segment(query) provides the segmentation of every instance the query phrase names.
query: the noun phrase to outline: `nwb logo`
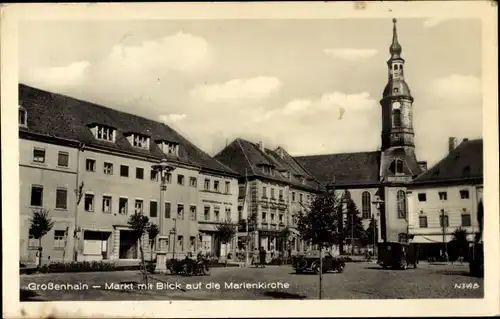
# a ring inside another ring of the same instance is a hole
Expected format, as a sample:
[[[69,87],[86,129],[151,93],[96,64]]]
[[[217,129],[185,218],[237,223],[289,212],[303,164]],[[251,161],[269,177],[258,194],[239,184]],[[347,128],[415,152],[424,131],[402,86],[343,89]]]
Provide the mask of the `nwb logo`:
[[[478,283],[458,283],[454,285],[455,290],[456,289],[478,289],[480,287]]]

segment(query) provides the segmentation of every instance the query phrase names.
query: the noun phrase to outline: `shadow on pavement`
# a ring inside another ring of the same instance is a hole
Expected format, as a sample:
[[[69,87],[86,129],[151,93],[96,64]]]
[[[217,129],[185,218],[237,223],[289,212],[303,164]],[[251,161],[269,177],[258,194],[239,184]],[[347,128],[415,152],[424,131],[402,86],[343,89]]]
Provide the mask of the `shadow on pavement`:
[[[20,300],[21,302],[28,301],[45,301],[44,299],[39,296],[39,294],[34,291],[26,289],[20,289]]]
[[[462,270],[438,270],[434,272],[437,274],[445,275],[458,276],[475,277],[468,272],[470,271]]]
[[[265,296],[271,297],[277,299],[304,299],[307,297],[303,295],[302,295],[285,292],[273,291],[267,291],[262,294]]]

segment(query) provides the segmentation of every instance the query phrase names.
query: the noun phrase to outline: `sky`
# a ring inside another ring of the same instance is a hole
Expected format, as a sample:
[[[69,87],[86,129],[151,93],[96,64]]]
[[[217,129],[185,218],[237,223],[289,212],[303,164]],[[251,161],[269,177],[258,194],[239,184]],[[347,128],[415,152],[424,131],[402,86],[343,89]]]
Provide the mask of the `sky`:
[[[379,102],[388,77],[387,64],[392,34],[392,19],[363,19],[293,20],[225,20],[25,21],[19,25],[19,81],[25,84],[92,102],[166,123],[210,155],[214,155],[237,137],[263,142],[269,149],[282,145],[291,155],[307,155],[378,150],[381,143],[381,108]],[[472,19],[398,19],[398,39],[403,48],[402,56],[406,60],[405,77],[414,98],[413,113],[417,157],[432,166],[448,152],[448,137],[469,138],[482,138],[481,21]]]

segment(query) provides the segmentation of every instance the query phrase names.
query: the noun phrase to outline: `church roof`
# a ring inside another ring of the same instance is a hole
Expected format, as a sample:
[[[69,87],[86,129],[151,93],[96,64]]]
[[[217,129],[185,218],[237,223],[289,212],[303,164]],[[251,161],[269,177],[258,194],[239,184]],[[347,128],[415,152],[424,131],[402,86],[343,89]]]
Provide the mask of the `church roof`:
[[[467,181],[465,180],[483,179],[483,140],[481,139],[464,141],[460,144],[445,157],[431,168],[414,179],[412,184],[434,183],[460,180]]]
[[[177,162],[219,172],[233,176],[238,176],[235,172],[207,154],[193,144],[167,125],[159,122],[99,105],[69,97],[64,95],[45,91],[19,83],[19,103],[27,112],[27,127],[20,127],[20,133],[32,134],[84,143],[84,144],[100,148],[142,156],[150,157],[158,160],[165,158]],[[170,156],[163,153],[156,143],[150,142],[150,149],[142,149],[132,146],[126,137],[131,131],[151,137],[151,141],[163,140],[179,144],[179,156]],[[89,127],[93,124],[107,126],[116,129],[116,141],[112,143],[95,139]]]
[[[239,138],[237,138],[216,155],[215,159],[226,165],[241,176],[254,177],[276,181],[293,185],[297,187],[316,191],[320,189],[320,185],[309,172],[302,167],[299,163],[282,148],[280,147],[275,150],[271,150],[266,148],[261,148],[258,144]],[[273,172],[270,174],[265,172],[263,166],[273,167]]]
[[[300,156],[294,158],[320,182],[325,185],[333,183],[337,186],[349,186],[377,184],[380,182],[379,176],[380,158],[381,156],[378,150],[373,152],[343,153],[322,155]]]

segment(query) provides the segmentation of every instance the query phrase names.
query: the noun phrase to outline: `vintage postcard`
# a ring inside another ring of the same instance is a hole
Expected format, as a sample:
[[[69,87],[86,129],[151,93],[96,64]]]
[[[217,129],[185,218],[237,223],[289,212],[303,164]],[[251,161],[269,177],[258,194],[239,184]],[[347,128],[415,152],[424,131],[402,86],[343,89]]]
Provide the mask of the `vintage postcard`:
[[[1,9],[2,204],[4,264],[4,314],[8,317],[110,317],[389,316],[499,315],[499,258],[497,36],[496,1],[393,2],[293,3],[37,4],[4,5]]]

